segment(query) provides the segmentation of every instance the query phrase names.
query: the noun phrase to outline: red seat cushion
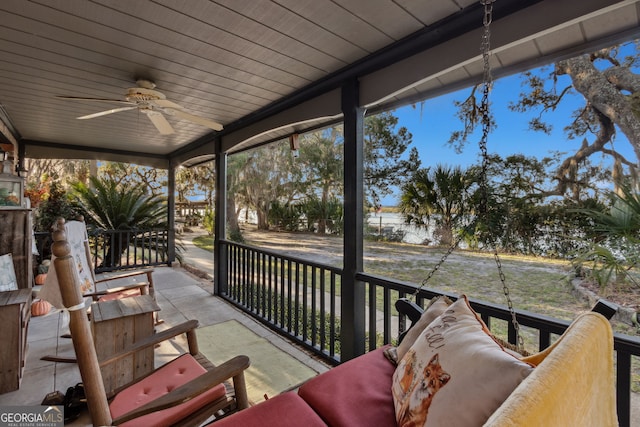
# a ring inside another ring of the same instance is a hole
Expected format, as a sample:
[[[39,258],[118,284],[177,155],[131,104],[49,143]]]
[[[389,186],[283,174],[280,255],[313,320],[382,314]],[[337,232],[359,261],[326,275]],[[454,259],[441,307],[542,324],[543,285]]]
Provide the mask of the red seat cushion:
[[[289,392],[277,396],[256,405],[215,422],[212,426],[219,427],[302,427],[326,427],[326,425],[322,420],[295,392]]]
[[[172,390],[207,372],[190,354],[184,354],[160,368],[152,374],[117,394],[110,405],[111,414],[114,419],[159,397],[166,394]],[[219,384],[206,392],[180,405],[164,410],[152,413],[125,423],[120,426],[151,426],[158,427],[171,425],[207,404],[225,396],[225,389],[223,384]]]
[[[384,348],[380,348],[344,363],[306,382],[299,390],[299,394],[324,420],[327,424],[333,427],[347,427],[396,426],[396,420],[393,400],[391,392],[392,378],[395,368],[385,357],[383,353]]]

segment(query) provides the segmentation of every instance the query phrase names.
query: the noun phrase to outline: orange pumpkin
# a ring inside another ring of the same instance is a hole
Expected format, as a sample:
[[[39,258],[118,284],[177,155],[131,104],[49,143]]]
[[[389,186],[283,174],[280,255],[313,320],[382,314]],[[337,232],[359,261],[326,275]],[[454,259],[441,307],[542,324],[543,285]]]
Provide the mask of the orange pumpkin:
[[[35,276],[35,284],[38,285],[44,285],[47,274],[46,273],[42,273]]]
[[[50,303],[44,300],[36,300],[32,303],[31,308],[31,313],[34,317],[43,315],[48,314],[52,307]]]

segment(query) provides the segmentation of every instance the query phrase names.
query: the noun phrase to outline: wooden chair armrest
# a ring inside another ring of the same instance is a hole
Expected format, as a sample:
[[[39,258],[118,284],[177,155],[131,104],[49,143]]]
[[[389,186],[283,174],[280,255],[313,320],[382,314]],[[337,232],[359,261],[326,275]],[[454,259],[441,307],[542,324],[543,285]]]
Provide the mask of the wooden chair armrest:
[[[189,382],[177,388],[155,400],[113,420],[113,425],[118,425],[147,414],[165,409],[187,402],[198,395],[233,377],[236,388],[236,397],[239,409],[245,409],[248,405],[246,398],[246,390],[244,387],[244,371],[249,367],[250,363],[248,356],[241,355],[235,357]],[[244,397],[238,396],[238,393],[244,394]]]
[[[102,283],[115,280],[122,279],[139,276],[140,275],[146,275],[149,277],[154,270],[152,269],[145,269],[143,270],[139,270],[127,272],[120,273],[116,275],[108,275],[110,276],[100,278],[100,279],[96,278],[95,283]],[[151,282],[150,278],[148,281]]]
[[[130,284],[98,291],[83,294],[83,297],[91,297],[94,301],[98,301],[99,298],[103,296],[128,290],[133,289],[140,289],[141,294],[145,295],[149,293],[148,291],[149,283],[145,282]]]
[[[132,354],[148,347],[153,346],[159,343],[184,333],[188,333],[194,330],[198,327],[199,323],[197,320],[190,320],[188,321],[163,331],[154,334],[141,340],[119,352],[115,353],[104,360],[100,361],[100,367],[103,367]]]

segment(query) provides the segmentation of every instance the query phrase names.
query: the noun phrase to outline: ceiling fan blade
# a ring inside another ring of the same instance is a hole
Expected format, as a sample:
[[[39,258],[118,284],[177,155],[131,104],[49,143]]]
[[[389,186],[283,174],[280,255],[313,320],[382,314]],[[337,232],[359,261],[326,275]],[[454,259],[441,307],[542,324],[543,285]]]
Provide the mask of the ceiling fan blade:
[[[165,99],[156,99],[158,100],[153,100],[152,103],[160,107],[164,108],[168,108],[178,110],[184,110],[184,107],[169,100]]]
[[[179,109],[171,109],[170,113],[178,117],[212,129],[220,132],[223,128],[221,124],[205,118],[188,113]]]
[[[93,98],[74,97],[66,96],[56,96],[56,98],[66,100],[79,101],[102,102],[109,102],[114,103],[131,105],[135,105],[135,103],[124,100],[113,99]]]
[[[136,109],[139,107],[135,106],[131,106],[127,107],[124,107],[107,110],[83,116],[76,118],[82,120],[86,119],[90,119],[98,117],[115,113],[129,110]]]
[[[162,114],[156,111],[146,110],[142,112],[144,112],[148,117],[157,129],[161,134],[166,135],[173,134],[174,130],[170,123],[166,119]]]

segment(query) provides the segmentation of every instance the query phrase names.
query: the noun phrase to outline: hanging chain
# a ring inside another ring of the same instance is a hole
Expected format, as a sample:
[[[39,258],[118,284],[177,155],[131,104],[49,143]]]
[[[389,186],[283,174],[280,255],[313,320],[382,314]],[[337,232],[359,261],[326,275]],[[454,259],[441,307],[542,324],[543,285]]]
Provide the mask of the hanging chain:
[[[447,259],[448,257],[455,249],[460,242],[461,238],[459,236],[450,246],[438,262],[428,274],[426,278],[422,281],[420,286],[416,288],[412,294],[415,297],[419,292],[421,290],[425,287],[431,278],[439,269],[442,265]]]
[[[493,250],[494,260],[498,269],[499,277],[511,317],[511,321],[516,334],[517,348],[522,351],[524,347],[523,339],[520,333],[520,328],[517,318],[496,245],[489,226],[490,220],[488,208],[489,193],[487,181],[489,157],[487,147],[488,138],[491,128],[491,117],[489,111],[489,96],[493,82],[490,63],[490,26],[493,16],[493,4],[496,0],[480,0],[484,7],[483,24],[484,29],[482,37],[481,46],[483,65],[483,87],[480,107],[482,130],[482,134],[479,144],[482,159],[479,185],[480,189],[479,216],[483,217],[487,231],[486,235]],[[462,235],[460,234],[429,273],[418,288],[412,293],[413,298],[424,288],[432,277],[436,273],[462,240]]]
[[[483,0],[484,9],[483,24],[485,29],[483,34],[481,47],[483,54],[484,66],[484,82],[489,82],[489,84],[485,84],[481,105],[483,121],[489,117],[488,112],[488,105],[489,87],[491,80],[489,57],[483,52],[489,52],[489,28],[492,18],[492,9],[494,0]],[[414,297],[426,286],[432,277],[440,268],[462,240],[462,232],[448,248],[437,263],[428,274],[426,278],[422,281],[420,286],[415,289],[411,296]],[[486,211],[486,185],[483,185],[486,180],[486,170],[487,166],[484,160],[482,166],[483,170],[482,172],[481,187],[482,195],[479,208],[481,212]],[[489,131],[489,126],[483,126],[483,136],[480,143],[483,154],[483,159],[487,159],[486,148],[486,143]]]
[[[490,58],[491,54],[490,47],[490,25],[492,21],[493,7],[494,0],[481,0],[484,7],[484,13],[483,24],[484,28],[481,45],[483,64],[483,86],[482,97],[480,106],[482,121],[482,135],[479,144],[482,160],[480,183],[481,198],[479,208],[479,212],[484,218],[488,233],[486,233],[492,247],[494,259],[499,273],[499,277],[507,303],[511,317],[511,321],[515,330],[518,349],[522,350],[524,346],[523,339],[520,333],[520,328],[502,267],[501,262],[493,235],[489,225],[491,220],[488,207],[488,201],[489,197],[487,179],[488,161],[487,142],[491,127],[491,117],[489,113],[489,95],[493,82],[491,71]]]

